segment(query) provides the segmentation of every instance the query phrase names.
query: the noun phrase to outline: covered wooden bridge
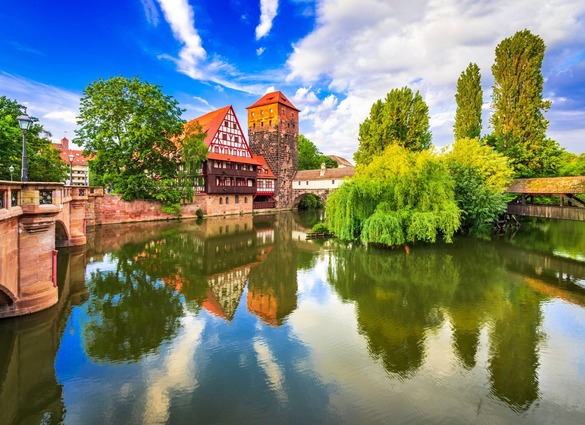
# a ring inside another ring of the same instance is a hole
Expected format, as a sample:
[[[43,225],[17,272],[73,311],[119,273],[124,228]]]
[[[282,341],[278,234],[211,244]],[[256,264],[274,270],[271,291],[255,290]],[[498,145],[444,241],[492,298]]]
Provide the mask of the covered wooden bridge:
[[[508,204],[507,213],[514,215],[562,219],[580,221],[585,221],[585,176],[578,177],[564,177],[519,179],[515,180],[507,191],[509,193],[517,194],[518,198],[514,201]],[[555,205],[545,205],[535,203],[535,197],[552,197],[559,202]]]

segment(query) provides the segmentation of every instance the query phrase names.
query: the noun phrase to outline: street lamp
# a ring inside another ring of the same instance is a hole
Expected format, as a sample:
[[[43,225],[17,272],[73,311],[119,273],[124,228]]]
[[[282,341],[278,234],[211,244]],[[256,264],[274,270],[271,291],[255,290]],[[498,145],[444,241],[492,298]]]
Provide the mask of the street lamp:
[[[74,158],[74,155],[70,153],[68,156],[68,157],[70,164],[70,183],[71,187],[73,185],[72,178],[72,166]]]
[[[19,126],[22,131],[23,135],[22,150],[22,170],[21,181],[26,182],[28,181],[27,151],[26,148],[26,132],[30,127],[32,123],[32,119],[27,115],[26,110],[26,106],[24,109],[24,113],[20,115],[17,119]]]
[[[13,180],[13,176],[14,168],[11,164],[9,167],[10,177],[11,182]]]

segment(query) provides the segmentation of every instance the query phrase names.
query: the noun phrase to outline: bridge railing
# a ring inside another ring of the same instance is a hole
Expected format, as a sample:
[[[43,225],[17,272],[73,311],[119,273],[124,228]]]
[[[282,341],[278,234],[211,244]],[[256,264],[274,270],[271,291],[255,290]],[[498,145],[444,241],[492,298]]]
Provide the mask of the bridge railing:
[[[515,203],[509,203],[507,209],[509,214],[537,217],[561,219],[579,221],[585,221],[585,208],[563,206],[527,204]]]

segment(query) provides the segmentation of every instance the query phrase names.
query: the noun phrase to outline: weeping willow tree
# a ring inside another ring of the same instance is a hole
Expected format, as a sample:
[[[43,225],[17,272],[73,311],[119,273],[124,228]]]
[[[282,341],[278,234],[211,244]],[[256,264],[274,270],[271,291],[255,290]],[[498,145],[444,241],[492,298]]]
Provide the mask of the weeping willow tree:
[[[398,145],[390,145],[367,166],[358,167],[354,178],[345,183],[328,198],[326,206],[327,221],[331,230],[342,240],[360,240],[366,243],[376,243],[390,246],[418,241],[435,242],[440,234],[449,243],[460,224],[460,211],[455,201],[453,181],[443,161],[430,151],[413,152]]]

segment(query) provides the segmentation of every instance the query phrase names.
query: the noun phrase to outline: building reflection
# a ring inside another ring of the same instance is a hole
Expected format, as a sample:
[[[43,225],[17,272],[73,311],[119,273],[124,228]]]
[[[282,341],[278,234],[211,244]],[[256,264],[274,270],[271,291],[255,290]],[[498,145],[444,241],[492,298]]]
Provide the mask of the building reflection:
[[[65,415],[62,385],[57,380],[55,370],[55,359],[67,321],[73,307],[82,304],[87,298],[87,290],[84,284],[83,273],[85,269],[85,248],[73,248],[61,249],[58,256],[58,279],[60,291],[59,304],[47,310],[28,316],[4,320],[0,324],[0,424],[17,424],[32,423],[55,424],[62,423]]]

